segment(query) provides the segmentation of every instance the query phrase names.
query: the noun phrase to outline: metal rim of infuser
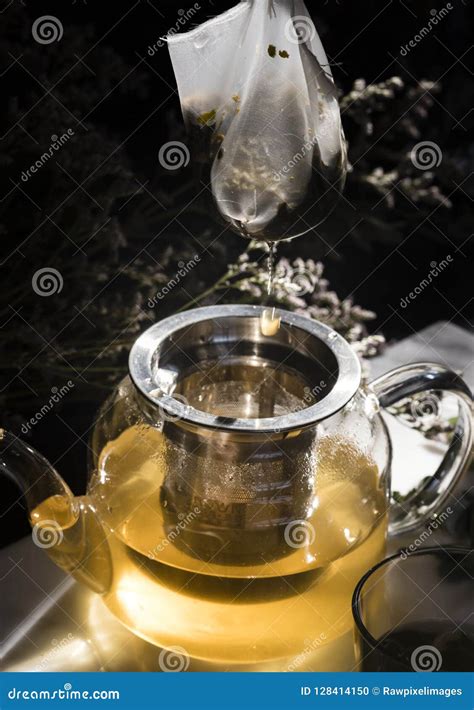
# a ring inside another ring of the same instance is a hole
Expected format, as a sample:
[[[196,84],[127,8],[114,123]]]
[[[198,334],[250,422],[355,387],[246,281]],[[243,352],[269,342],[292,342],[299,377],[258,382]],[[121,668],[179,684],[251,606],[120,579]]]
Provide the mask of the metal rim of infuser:
[[[138,338],[131,349],[129,360],[130,377],[140,394],[169,420],[186,422],[195,426],[234,432],[251,433],[280,433],[303,429],[331,416],[346,405],[359,388],[361,376],[360,362],[348,342],[328,326],[304,316],[278,309],[281,322],[277,335],[263,336],[260,329],[260,317],[265,308],[261,306],[239,305],[218,305],[198,308],[171,316],[153,325]],[[259,418],[236,418],[212,414],[191,406],[178,395],[172,396],[181,374],[199,369],[205,363],[222,363],[240,358],[258,367],[262,361],[272,362],[275,367],[289,367],[304,377],[309,393],[323,394],[314,404],[283,415]]]

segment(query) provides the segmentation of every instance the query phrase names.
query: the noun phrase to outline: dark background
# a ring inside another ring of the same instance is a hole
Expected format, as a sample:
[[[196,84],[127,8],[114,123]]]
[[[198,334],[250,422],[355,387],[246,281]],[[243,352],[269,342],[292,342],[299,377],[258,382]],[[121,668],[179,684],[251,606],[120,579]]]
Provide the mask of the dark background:
[[[138,332],[204,291],[244,248],[241,238],[215,225],[206,210],[194,202],[191,168],[167,173],[158,165],[158,150],[168,139],[185,140],[178,97],[167,48],[148,51],[192,4],[154,0],[112,3],[76,0],[55,3],[0,1],[2,106],[0,152],[0,232],[2,244],[2,425],[21,435],[21,425],[47,401],[51,390],[72,378],[75,391],[24,437],[51,459],[76,493],[85,491],[87,443],[95,409],[126,370],[126,352]],[[417,1],[326,1],[308,3],[346,105],[343,122],[354,166],[343,201],[322,229],[283,248],[285,256],[321,259],[333,290],[378,314],[369,329],[383,333],[388,341],[405,337],[437,320],[449,320],[466,328],[470,326],[473,172],[472,48],[473,10],[469,1],[452,0],[450,12],[429,35],[402,57],[400,51],[445,3]],[[145,301],[175,271],[178,260],[193,255],[204,243],[206,258],[170,299],[151,313]],[[15,487],[1,483],[6,512],[2,518],[2,539],[6,543],[27,532],[26,516]],[[44,152],[52,138],[71,127],[75,135],[37,175],[23,183],[19,175]],[[410,163],[410,150],[418,141],[435,141],[442,151],[442,164],[431,171],[419,171]],[[62,292],[41,299],[30,288],[35,271],[53,265],[65,277]],[[49,14],[61,19],[64,36],[57,42],[42,46],[32,39],[31,28],[35,18]],[[405,310],[398,304],[427,274],[431,265],[450,254],[454,262]],[[404,84],[389,84],[373,97],[368,90],[354,103],[347,96],[356,80],[381,84],[397,75]],[[235,4],[204,0],[185,30]]]

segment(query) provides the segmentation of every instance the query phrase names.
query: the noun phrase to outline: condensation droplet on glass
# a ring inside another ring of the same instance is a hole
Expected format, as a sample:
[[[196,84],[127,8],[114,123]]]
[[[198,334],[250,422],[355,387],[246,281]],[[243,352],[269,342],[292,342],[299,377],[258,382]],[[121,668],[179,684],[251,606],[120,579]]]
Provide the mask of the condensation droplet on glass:
[[[380,410],[380,406],[379,401],[377,397],[374,393],[368,393],[365,400],[364,405],[364,409],[365,413],[370,419],[374,417]]]
[[[202,48],[208,43],[209,39],[209,35],[205,34],[202,34],[194,40],[194,46],[197,50]]]

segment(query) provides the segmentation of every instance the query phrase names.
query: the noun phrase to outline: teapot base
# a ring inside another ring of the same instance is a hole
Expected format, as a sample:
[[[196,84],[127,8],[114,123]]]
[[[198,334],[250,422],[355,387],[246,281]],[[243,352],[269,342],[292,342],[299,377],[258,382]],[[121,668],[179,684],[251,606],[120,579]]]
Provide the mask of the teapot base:
[[[187,670],[191,660],[205,662],[207,670],[307,671],[353,670],[355,665],[351,600],[353,588],[364,571],[384,556],[387,521],[385,515],[365,540],[355,549],[326,567],[293,575],[250,579],[217,577],[187,572],[145,559],[116,538],[111,543],[116,572],[111,590],[101,598],[114,616],[133,633],[155,646],[166,649],[159,658],[168,658],[169,654],[179,655]]]

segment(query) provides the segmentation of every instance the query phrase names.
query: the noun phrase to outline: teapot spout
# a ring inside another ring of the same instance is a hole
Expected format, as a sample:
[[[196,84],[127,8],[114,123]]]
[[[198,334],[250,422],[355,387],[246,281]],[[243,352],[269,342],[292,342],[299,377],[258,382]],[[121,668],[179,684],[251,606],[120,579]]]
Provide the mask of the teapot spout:
[[[50,557],[57,565],[96,592],[105,593],[110,587],[112,576],[112,568],[110,552],[104,530],[88,497],[75,497],[68,486],[47,459],[32,447],[5,430],[0,430],[0,470],[15,482],[21,490],[27,505],[33,540],[36,545],[46,551]]]

